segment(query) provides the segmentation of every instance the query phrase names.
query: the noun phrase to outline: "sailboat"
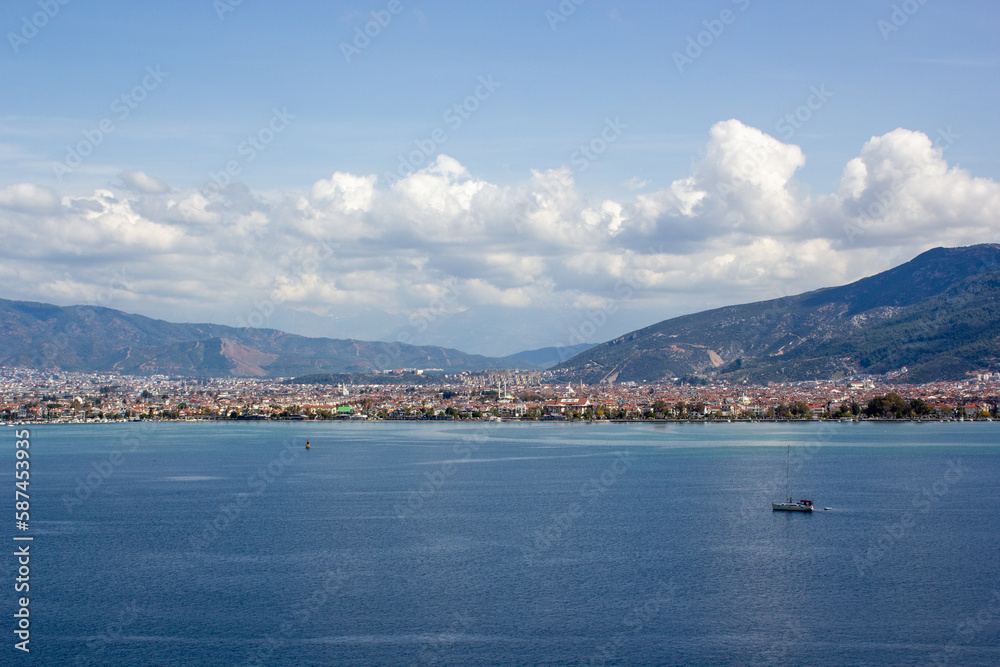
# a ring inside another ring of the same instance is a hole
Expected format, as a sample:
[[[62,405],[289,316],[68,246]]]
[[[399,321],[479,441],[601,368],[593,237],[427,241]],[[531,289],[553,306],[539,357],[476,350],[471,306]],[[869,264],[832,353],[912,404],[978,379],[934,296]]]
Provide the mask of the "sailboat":
[[[772,511],[797,511],[812,512],[814,509],[812,500],[803,500],[793,501],[789,491],[790,446],[790,442],[786,454],[786,502],[772,502]]]

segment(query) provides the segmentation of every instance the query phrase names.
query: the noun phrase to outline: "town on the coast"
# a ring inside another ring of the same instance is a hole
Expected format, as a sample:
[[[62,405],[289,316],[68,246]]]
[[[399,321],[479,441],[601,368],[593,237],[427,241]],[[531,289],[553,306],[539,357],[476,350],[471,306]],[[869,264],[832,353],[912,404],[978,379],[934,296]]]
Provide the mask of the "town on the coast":
[[[965,380],[902,386],[883,376],[824,381],[774,383],[763,386],[711,381],[707,378],[672,378],[661,382],[586,385],[558,380],[550,371],[486,371],[449,374],[403,369],[380,376],[355,376],[350,382],[300,383],[287,379],[233,378],[197,378],[174,376],[131,376],[108,373],[80,373],[0,367],[0,419],[8,423],[83,423],[146,420],[474,420],[481,421],[682,420],[686,421],[911,419],[916,420],[996,420],[1000,398],[1000,373],[974,375]]]

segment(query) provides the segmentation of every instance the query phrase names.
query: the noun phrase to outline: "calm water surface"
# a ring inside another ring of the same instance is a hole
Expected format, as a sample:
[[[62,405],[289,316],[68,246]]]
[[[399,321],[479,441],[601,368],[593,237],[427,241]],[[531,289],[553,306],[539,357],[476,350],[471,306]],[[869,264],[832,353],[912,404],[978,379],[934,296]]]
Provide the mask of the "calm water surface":
[[[53,426],[32,428],[31,650],[27,656],[12,649],[15,559],[8,555],[3,603],[8,611],[4,664],[71,665],[422,665],[539,664],[772,665],[1000,665],[1000,431],[997,424],[721,424],[713,425],[334,423],[330,424],[181,424]],[[784,495],[786,448],[791,443],[792,494],[834,509],[810,514],[771,512],[769,502]],[[10,428],[0,469],[12,487],[14,432]]]

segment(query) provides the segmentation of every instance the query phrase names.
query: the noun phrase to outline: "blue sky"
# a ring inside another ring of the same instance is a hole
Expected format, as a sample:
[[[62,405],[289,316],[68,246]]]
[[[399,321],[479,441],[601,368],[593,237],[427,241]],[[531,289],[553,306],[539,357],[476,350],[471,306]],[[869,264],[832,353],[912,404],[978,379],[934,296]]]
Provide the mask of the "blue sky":
[[[614,336],[677,314],[845,282],[886,268],[932,246],[996,241],[1000,140],[997,131],[1000,7],[994,2],[760,2],[441,2],[217,3],[33,2],[14,0],[0,8],[3,95],[0,110],[0,228],[5,296],[66,304],[90,302],[175,320],[258,321],[315,335],[390,339],[407,330],[414,340],[493,354]],[[343,47],[378,16],[387,24],[347,59]],[[319,241],[336,245],[314,271],[302,271],[303,259]],[[887,191],[893,200],[872,221],[871,203]],[[737,174],[739,193],[720,191]],[[747,158],[754,173],[733,172]]]

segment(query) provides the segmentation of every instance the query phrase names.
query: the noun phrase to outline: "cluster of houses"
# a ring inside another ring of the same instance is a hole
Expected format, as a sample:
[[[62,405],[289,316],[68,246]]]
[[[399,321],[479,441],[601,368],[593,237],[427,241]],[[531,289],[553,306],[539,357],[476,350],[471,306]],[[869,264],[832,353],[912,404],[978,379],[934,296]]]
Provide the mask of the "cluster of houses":
[[[246,420],[379,419],[560,420],[711,419],[719,420],[857,418],[870,399],[893,391],[930,407],[924,418],[955,419],[995,419],[1000,393],[1000,374],[982,375],[959,382],[941,382],[922,385],[894,385],[884,378],[789,383],[755,386],[726,383],[689,385],[672,382],[587,385],[555,382],[551,374],[495,371],[449,375],[423,375],[419,382],[338,385],[290,384],[280,379],[236,378],[199,379],[162,376],[140,377],[101,373],[87,374],[0,368],[0,419],[14,421],[80,422],[149,419],[201,420],[240,419]]]

